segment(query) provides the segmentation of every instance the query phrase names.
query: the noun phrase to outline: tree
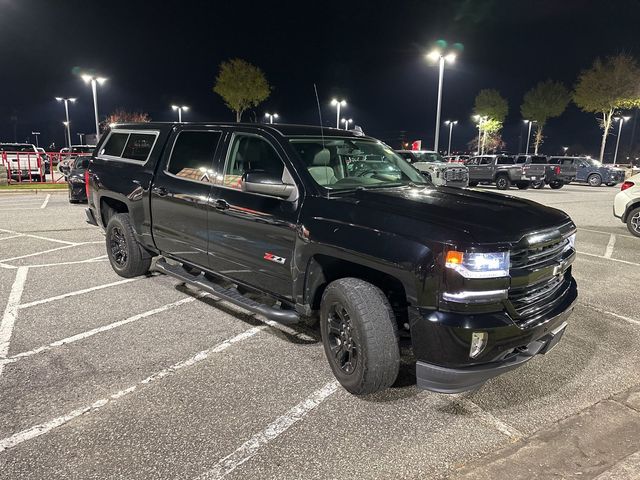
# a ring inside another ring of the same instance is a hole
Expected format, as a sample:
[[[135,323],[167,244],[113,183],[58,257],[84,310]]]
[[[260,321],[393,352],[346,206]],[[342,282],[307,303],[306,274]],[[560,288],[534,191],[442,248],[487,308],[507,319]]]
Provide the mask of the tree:
[[[537,155],[539,147],[543,141],[543,130],[548,119],[559,117],[565,110],[570,100],[570,92],[562,83],[552,81],[550,79],[539,83],[525,94],[520,110],[523,118],[536,122],[536,130],[534,144],[534,151]]]
[[[144,123],[152,121],[147,113],[141,112],[127,112],[124,108],[120,107],[105,118],[100,124],[100,130],[103,132],[108,130],[111,124],[118,123]]]
[[[500,95],[498,91],[494,89],[483,89],[477,94],[475,101],[475,106],[474,110],[476,115],[484,116],[497,121],[502,124],[507,116],[508,110],[508,103],[506,99]]]
[[[220,64],[219,71],[213,89],[214,92],[221,96],[227,107],[236,113],[236,121],[240,122],[243,114],[249,107],[255,107],[268,98],[272,89],[261,69],[241,59],[235,58]]]
[[[617,110],[633,108],[640,106],[640,85],[637,81],[640,77],[640,69],[635,59],[627,54],[619,54],[609,57],[604,60],[596,59],[591,68],[583,71],[579,76],[573,92],[573,100],[577,106],[586,112],[595,113],[603,132],[600,151],[600,161],[603,160],[607,137],[611,128],[613,117]]]
[[[505,118],[508,112],[508,102],[496,89],[483,89],[478,94],[475,99],[474,113],[482,119],[478,122],[481,136],[479,152],[496,151],[504,146],[500,133]],[[478,140],[473,138],[469,145],[477,145]]]

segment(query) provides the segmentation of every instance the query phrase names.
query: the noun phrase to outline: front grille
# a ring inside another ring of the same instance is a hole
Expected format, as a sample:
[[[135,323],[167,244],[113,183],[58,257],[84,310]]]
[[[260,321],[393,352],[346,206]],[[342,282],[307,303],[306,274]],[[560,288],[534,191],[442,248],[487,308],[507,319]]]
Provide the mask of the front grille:
[[[524,268],[526,269],[541,265],[550,261],[559,259],[564,251],[569,247],[569,239],[567,238],[559,239],[541,244],[532,245],[519,249],[512,250],[510,257],[511,261],[511,268]]]
[[[450,182],[456,181],[457,182],[467,181],[468,177],[468,169],[462,168],[453,167],[451,168],[447,168],[445,172],[445,181]]]
[[[513,249],[510,256],[511,262],[512,278],[537,278],[534,282],[524,285],[510,288],[508,297],[511,305],[514,319],[521,327],[526,327],[536,322],[547,313],[552,311],[561,303],[571,284],[571,277],[570,270],[563,272],[566,268],[566,262],[572,262],[572,247],[567,234],[560,236],[559,232],[546,236],[541,236],[541,242]],[[540,280],[540,274],[546,271],[550,273]],[[555,266],[562,266],[560,271],[555,270]],[[535,235],[524,240],[530,241]]]

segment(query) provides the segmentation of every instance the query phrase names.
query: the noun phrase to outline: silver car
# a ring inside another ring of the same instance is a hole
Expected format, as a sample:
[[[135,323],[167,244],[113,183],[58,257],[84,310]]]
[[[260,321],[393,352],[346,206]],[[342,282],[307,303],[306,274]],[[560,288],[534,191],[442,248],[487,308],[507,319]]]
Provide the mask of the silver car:
[[[469,172],[468,167],[460,163],[448,163],[438,152],[425,150],[397,150],[396,152],[418,170],[436,186],[467,187],[469,182]]]

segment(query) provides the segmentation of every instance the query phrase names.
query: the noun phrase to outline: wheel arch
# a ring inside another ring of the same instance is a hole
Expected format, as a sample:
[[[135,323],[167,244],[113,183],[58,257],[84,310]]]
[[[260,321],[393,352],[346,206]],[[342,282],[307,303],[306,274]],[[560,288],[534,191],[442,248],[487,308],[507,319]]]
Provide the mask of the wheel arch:
[[[623,214],[622,219],[623,222],[627,222],[629,214],[635,209],[640,207],[640,198],[633,200],[627,205]]]

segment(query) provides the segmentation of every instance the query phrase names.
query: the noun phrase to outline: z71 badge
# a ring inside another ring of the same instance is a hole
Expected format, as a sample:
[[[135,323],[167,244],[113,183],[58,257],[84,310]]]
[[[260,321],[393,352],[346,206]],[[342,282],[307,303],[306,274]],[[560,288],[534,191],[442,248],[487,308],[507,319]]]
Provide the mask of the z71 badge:
[[[282,265],[286,263],[286,258],[277,256],[271,253],[265,253],[263,258],[266,260],[274,262]]]

